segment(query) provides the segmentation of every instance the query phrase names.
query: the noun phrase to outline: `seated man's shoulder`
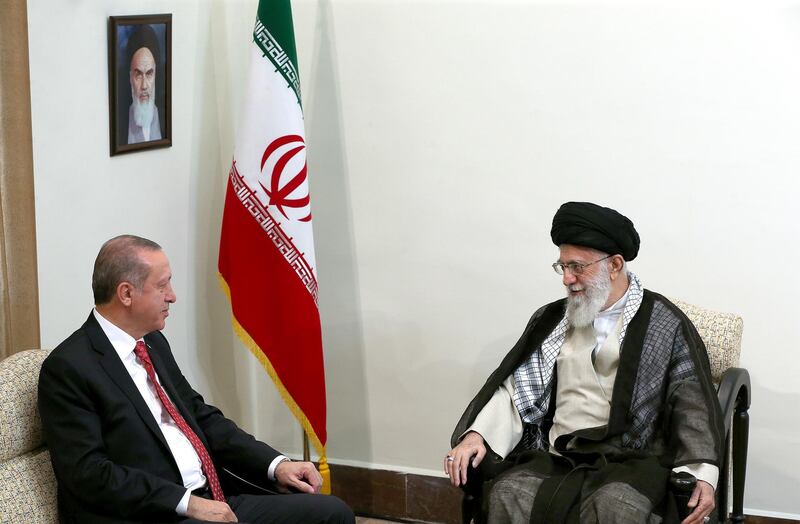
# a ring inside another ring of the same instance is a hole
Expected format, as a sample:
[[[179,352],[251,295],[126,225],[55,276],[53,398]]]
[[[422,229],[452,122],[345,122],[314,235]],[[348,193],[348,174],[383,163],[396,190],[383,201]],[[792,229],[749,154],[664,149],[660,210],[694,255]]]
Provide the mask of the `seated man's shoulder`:
[[[666,297],[650,290],[644,290],[645,300],[652,300],[653,304],[649,327],[658,331],[665,332],[675,332],[682,331],[689,334],[694,339],[699,340],[696,327],[692,321],[681,308]]]
[[[75,378],[84,374],[88,369],[92,368],[92,352],[89,337],[84,331],[79,329],[53,349],[43,362],[39,375],[40,387],[43,382],[49,383],[54,380],[61,381],[69,377]]]
[[[669,299],[665,296],[661,294],[648,289],[643,290],[645,299],[650,298],[653,302],[653,315],[657,315],[662,321],[669,319],[676,323],[685,322],[683,321],[689,322],[689,319],[681,309]]]
[[[84,354],[86,349],[91,346],[90,339],[86,331],[81,328],[74,332],[57,346],[50,354],[45,361],[65,359],[66,360],[79,358]]]

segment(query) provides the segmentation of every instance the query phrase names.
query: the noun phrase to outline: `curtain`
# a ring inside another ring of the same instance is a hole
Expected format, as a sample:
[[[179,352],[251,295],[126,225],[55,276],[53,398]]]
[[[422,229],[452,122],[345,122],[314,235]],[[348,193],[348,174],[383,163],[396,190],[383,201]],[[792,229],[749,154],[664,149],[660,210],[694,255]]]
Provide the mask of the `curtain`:
[[[24,349],[40,347],[34,199],[27,19],[26,0],[4,0],[0,25],[0,359]]]

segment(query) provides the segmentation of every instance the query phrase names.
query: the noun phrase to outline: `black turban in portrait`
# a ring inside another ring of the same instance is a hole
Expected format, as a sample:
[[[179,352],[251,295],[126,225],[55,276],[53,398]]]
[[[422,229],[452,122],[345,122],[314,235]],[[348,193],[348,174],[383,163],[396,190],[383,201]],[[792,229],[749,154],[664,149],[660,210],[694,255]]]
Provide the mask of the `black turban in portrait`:
[[[614,210],[609,208],[586,202],[569,202],[562,205],[558,210],[553,219],[551,231],[551,239],[555,245],[569,244],[593,248],[611,255],[620,254],[627,261],[631,261],[637,256],[640,244],[640,238],[631,220]]]
[[[158,39],[155,32],[151,26],[147,24],[143,24],[136,27],[129,36],[126,47],[126,55],[128,67],[129,67],[133,56],[135,52],[144,47],[149,49],[157,65],[160,63],[159,46]]]

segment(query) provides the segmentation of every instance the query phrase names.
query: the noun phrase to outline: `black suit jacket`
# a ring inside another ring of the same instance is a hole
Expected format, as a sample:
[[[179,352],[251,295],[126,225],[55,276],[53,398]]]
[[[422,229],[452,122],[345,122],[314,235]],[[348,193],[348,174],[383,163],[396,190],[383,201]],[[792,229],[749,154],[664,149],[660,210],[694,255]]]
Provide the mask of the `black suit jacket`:
[[[99,523],[130,521],[168,521],[176,519],[175,508],[186,491],[177,465],[153,416],[113,347],[91,313],[84,325],[58,346],[45,361],[40,372],[38,402],[45,436],[58,482],[59,510],[62,522]],[[152,332],[144,337],[161,384],[178,409],[209,451],[219,473],[226,468],[257,484],[268,484],[267,467],[280,453],[240,429],[216,408],[205,403],[201,395],[194,391],[178,368],[166,339],[161,332]]]

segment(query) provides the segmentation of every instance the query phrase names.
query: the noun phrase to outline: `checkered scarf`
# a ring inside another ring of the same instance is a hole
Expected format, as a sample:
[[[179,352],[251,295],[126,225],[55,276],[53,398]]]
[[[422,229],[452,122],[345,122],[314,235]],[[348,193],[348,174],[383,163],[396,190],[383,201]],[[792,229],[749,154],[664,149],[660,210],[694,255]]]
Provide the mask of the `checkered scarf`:
[[[514,371],[515,387],[513,401],[526,427],[539,428],[548,410],[552,391],[552,381],[554,366],[565,339],[568,327],[566,315],[543,342],[540,348],[533,351],[528,359]],[[629,284],[628,297],[623,309],[623,321],[618,341],[621,348],[628,325],[642,304],[643,292],[639,279],[632,272],[628,272]],[[540,449],[544,447],[543,436],[539,430],[527,437],[532,441],[529,447]]]

